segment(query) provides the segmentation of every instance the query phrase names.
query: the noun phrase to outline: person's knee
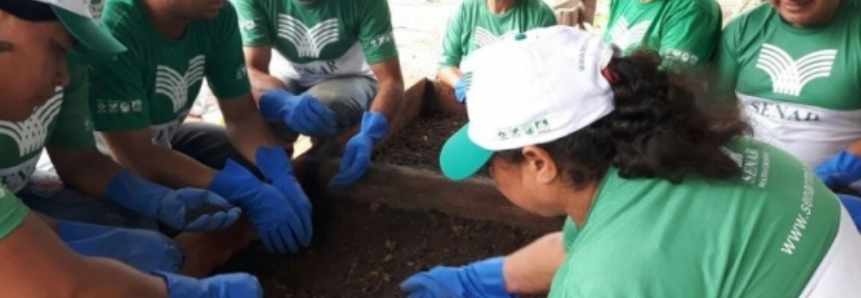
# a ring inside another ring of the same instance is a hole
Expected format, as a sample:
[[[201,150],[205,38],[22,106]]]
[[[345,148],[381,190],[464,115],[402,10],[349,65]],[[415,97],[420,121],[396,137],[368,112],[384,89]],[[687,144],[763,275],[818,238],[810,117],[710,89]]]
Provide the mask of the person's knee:
[[[363,114],[370,106],[376,93],[376,82],[369,78],[363,77],[352,77],[350,78],[339,78],[323,82],[309,89],[308,92],[334,112],[340,128],[348,127],[359,122]]]

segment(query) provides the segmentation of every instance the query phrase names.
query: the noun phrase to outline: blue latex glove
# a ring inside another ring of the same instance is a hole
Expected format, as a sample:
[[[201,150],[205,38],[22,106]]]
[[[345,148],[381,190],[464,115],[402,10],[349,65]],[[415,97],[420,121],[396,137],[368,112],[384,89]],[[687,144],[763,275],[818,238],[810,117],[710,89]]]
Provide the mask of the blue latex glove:
[[[814,170],[818,177],[829,187],[842,186],[848,186],[857,181],[861,180],[861,157],[855,155],[844,150],[818,166]]]
[[[259,108],[261,112],[267,119],[285,122],[290,129],[303,135],[317,137],[332,137],[336,135],[337,131],[335,113],[313,96],[306,92],[299,95],[295,95],[282,89],[271,89],[263,94],[259,101]]]
[[[303,224],[299,215],[303,210],[296,210],[278,189],[260,181],[247,169],[232,160],[228,160],[223,170],[218,173],[210,183],[209,189],[223,196],[232,204],[239,206],[245,212],[256,229],[266,249],[270,252],[276,253],[297,252],[300,248],[300,244],[310,242],[311,235],[305,233],[306,228]]]
[[[456,97],[456,99],[459,103],[466,104],[466,95],[468,87],[471,81],[471,73],[467,73],[458,80],[454,88]]]
[[[130,229],[102,226],[70,221],[60,220],[58,224],[58,235],[69,248],[81,255],[91,257],[102,257],[117,260],[142,271],[147,272],[154,270],[170,271],[175,272],[179,270],[184,261],[181,249],[169,238],[155,231],[139,229]]]
[[[519,297],[507,292],[503,274],[504,257],[496,257],[460,267],[436,267],[429,271],[413,275],[400,284],[400,289],[408,293],[408,298],[506,298]]]
[[[350,185],[356,182],[366,173],[370,166],[371,162],[371,156],[375,144],[383,138],[388,133],[388,121],[383,114],[376,112],[364,112],[360,131],[347,142],[346,146],[345,153],[341,160],[339,172],[330,182],[330,186],[335,187],[341,187]]]
[[[257,149],[256,156],[258,167],[264,176],[268,179],[270,184],[280,190],[299,217],[304,227],[302,235],[304,240],[301,244],[305,247],[309,245],[313,236],[312,207],[310,201],[294,175],[293,168],[284,148],[279,146],[273,147],[262,147]]]
[[[230,205],[225,199],[214,193],[206,190],[189,188],[173,190],[145,180],[127,171],[123,171],[115,176],[108,185],[108,197],[110,201],[148,217],[157,219],[175,229],[189,231],[197,231],[223,229],[232,225],[237,221],[241,213],[241,209]],[[203,207],[216,207],[209,211],[190,219],[188,223],[186,219],[188,213]]]
[[[154,271],[151,273],[164,279],[167,285],[168,297],[171,298],[263,298],[263,290],[257,279],[253,276],[243,273],[234,273],[217,275],[203,279],[197,279],[177,274],[160,271]]]

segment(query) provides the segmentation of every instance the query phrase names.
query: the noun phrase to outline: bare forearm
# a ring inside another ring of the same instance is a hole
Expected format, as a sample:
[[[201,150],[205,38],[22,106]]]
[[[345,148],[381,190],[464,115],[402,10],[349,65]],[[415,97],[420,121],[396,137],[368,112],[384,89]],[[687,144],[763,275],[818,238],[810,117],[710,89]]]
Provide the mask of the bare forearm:
[[[285,84],[280,80],[271,75],[267,72],[262,71],[255,68],[248,68],[250,81],[252,88],[252,94],[255,102],[259,101],[261,95],[268,90],[277,88],[282,89],[286,88]]]
[[[393,80],[381,83],[377,93],[371,106],[369,111],[382,113],[390,121],[392,121],[400,108],[403,100],[404,90],[403,81]]]
[[[97,149],[92,148],[77,150],[68,150],[48,148],[48,153],[59,176],[64,184],[85,194],[91,197],[101,199],[106,198],[108,186],[113,178],[124,169],[108,157],[102,154]]]
[[[520,294],[529,294],[544,293],[548,291],[555,273],[562,264],[566,256],[566,252],[564,248],[561,232],[546,235],[512,254],[506,257],[504,264],[504,274],[508,292]]]
[[[437,74],[439,81],[451,88],[455,88],[454,87],[463,75],[459,68],[453,67],[446,67],[439,70]]]
[[[255,111],[251,111],[245,114],[243,118],[236,121],[231,121],[226,124],[227,135],[231,142],[245,159],[256,165],[256,152],[262,146],[275,146],[277,143],[271,130],[260,113]]]
[[[166,283],[162,278],[142,273],[115,260],[103,258],[85,258],[83,267],[79,271],[87,274],[80,274],[82,280],[78,280],[79,284],[70,298],[112,298],[117,297],[140,298],[168,298],[168,293]]]
[[[847,149],[847,151],[855,155],[861,156],[861,140],[858,140],[851,144]]]
[[[146,179],[165,186],[173,188],[191,187],[200,188],[207,188],[217,172],[217,171],[179,152],[170,149],[159,147],[152,147],[145,156],[134,156],[135,160],[123,162],[128,165],[134,173]]]

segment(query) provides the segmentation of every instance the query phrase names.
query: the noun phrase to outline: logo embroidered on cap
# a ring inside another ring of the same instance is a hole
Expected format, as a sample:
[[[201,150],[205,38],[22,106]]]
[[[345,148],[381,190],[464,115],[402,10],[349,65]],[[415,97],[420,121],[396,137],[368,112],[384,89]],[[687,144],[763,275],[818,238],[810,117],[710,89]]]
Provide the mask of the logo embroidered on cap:
[[[497,137],[501,140],[506,140],[515,139],[526,136],[531,136],[543,134],[551,131],[549,124],[549,120],[545,118],[521,125],[498,130]]]

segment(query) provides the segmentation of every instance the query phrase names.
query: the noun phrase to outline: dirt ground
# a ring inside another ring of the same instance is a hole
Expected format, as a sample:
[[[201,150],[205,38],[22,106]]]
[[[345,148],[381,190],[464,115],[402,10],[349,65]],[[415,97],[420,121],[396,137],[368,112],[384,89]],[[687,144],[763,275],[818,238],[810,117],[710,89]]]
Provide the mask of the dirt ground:
[[[501,224],[467,220],[437,213],[400,211],[377,205],[361,204],[349,201],[327,202],[316,201],[315,208],[325,210],[315,215],[321,218],[316,227],[314,244],[310,250],[299,255],[279,258],[268,255],[262,248],[246,251],[235,257],[218,271],[223,272],[243,271],[256,275],[264,288],[266,298],[371,298],[406,297],[397,286],[412,274],[430,269],[438,265],[457,266],[490,257],[508,254],[536,239],[542,235],[510,228]]]

